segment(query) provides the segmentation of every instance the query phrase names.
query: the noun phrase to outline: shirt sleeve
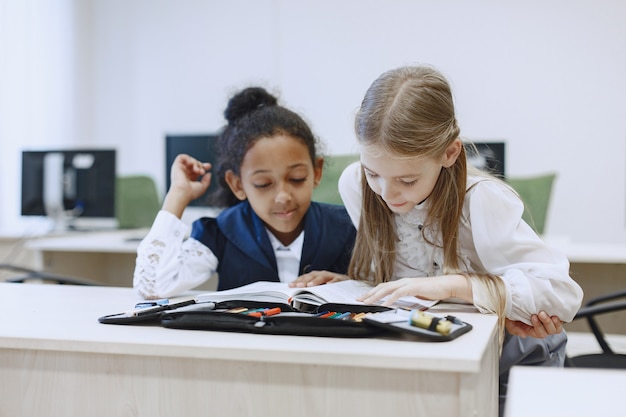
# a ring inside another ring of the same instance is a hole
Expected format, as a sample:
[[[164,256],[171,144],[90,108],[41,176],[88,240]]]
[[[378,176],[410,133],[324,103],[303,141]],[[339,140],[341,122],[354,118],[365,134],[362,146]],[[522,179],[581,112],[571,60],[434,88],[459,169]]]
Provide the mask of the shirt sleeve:
[[[354,226],[358,228],[360,216],[362,200],[361,181],[361,167],[360,162],[354,162],[344,169],[338,181],[338,190],[343,201],[345,207],[351,219]]]
[[[569,262],[565,254],[547,245],[530,227],[522,218],[524,207],[522,202],[507,185],[491,180],[479,181],[469,192],[469,218],[473,241],[477,255],[485,270],[502,278],[506,287],[507,297],[506,315],[509,319],[522,321],[530,325],[530,316],[542,310],[567,322],[571,321],[581,305],[583,294],[581,287],[569,276]],[[474,304],[479,307],[489,305],[485,292],[478,290],[474,292]]]
[[[148,234],[138,246],[136,264],[133,279],[133,285],[138,294],[145,299],[155,299],[175,296],[200,285],[209,279],[216,272],[218,261],[214,254],[202,243],[192,238],[186,238],[190,228],[183,222],[171,213],[162,210],[158,213]]]

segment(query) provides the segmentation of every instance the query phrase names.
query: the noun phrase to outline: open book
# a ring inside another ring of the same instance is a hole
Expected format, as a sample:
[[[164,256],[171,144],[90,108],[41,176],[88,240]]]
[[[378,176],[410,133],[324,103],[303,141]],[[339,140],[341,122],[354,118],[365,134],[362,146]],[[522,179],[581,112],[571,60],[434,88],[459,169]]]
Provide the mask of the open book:
[[[196,296],[196,302],[200,303],[207,302],[218,302],[228,300],[250,300],[290,304],[296,308],[303,304],[317,306],[327,303],[354,304],[364,304],[355,299],[369,290],[373,287],[366,282],[354,280],[346,280],[338,282],[303,288],[290,288],[287,283],[262,281],[252,283],[235,289],[205,293]],[[426,309],[436,304],[438,300],[427,300],[414,297],[402,297],[392,307],[415,309]]]

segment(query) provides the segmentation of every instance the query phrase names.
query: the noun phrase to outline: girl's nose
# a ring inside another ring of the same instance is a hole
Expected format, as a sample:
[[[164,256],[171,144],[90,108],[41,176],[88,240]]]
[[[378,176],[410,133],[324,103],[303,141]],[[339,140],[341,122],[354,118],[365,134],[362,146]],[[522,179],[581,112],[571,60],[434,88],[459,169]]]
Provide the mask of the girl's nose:
[[[392,186],[388,182],[382,181],[380,183],[380,188],[381,194],[380,192],[381,197],[385,200],[389,200],[396,194]]]
[[[279,185],[278,191],[275,198],[275,201],[282,204],[290,201],[292,198],[291,192],[288,186],[284,185],[280,186]]]

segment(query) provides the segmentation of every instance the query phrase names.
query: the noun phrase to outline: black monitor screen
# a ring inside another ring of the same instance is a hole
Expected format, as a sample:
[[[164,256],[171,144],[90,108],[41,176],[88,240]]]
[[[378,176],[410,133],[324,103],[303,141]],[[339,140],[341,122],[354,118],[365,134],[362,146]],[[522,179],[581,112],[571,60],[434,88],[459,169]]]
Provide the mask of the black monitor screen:
[[[476,150],[476,151],[470,146],[466,144],[467,159],[468,163],[478,168],[491,173],[500,178],[505,179],[505,142],[472,142]]]
[[[210,162],[215,168],[217,160],[217,151],[216,144],[218,135],[212,134],[182,135],[166,135],[166,166],[166,191],[169,189],[171,182],[170,174],[172,165],[177,155],[182,154],[187,154],[202,162]],[[216,178],[212,178],[209,188],[205,194],[199,198],[191,202],[189,206],[209,206],[208,198],[210,194],[218,188],[218,182]]]
[[[53,209],[66,211],[70,217],[115,218],[115,212],[116,151],[111,149],[58,149],[60,150],[22,151],[22,179],[21,212],[22,216],[51,216]]]

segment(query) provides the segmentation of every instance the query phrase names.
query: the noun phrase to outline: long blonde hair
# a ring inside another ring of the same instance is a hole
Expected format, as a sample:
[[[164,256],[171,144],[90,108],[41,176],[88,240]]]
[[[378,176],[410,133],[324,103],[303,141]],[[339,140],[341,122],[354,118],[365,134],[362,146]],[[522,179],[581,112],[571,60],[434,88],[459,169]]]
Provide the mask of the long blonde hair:
[[[460,130],[457,123],[452,93],[448,82],[440,72],[428,66],[412,66],[399,68],[383,73],[368,89],[356,116],[355,129],[360,146],[366,151],[377,149],[400,158],[425,157],[440,158],[454,141],[460,138]],[[464,146],[453,165],[442,169],[429,200],[427,219],[421,231],[427,243],[442,247],[444,256],[443,274],[464,274],[473,283],[478,283],[493,297],[502,327],[504,322],[505,290],[502,280],[486,272],[479,274],[470,273],[459,265],[458,235],[466,192],[468,170]],[[355,279],[369,280],[376,284],[391,280],[394,274],[394,266],[396,255],[396,234],[393,214],[381,198],[370,189],[362,169],[362,209],[355,246],[348,274]],[[430,229],[441,236],[441,244],[428,240],[425,232]]]
[[[460,136],[456,119],[452,94],[448,83],[439,72],[429,67],[401,67],[382,74],[369,88],[356,115],[355,128],[361,148],[377,147],[395,156],[402,157],[424,156],[436,158],[442,156],[450,144]],[[358,236],[350,268],[351,275],[357,278],[374,277],[374,284],[391,280],[395,256],[396,236],[392,213],[380,197],[371,190],[362,171],[362,187],[363,197]],[[421,232],[434,227],[441,231],[444,254],[444,271],[455,271],[459,269],[457,253],[458,230],[466,191],[467,170],[465,152],[463,148],[456,161],[451,167],[442,169],[431,195],[427,222]]]

